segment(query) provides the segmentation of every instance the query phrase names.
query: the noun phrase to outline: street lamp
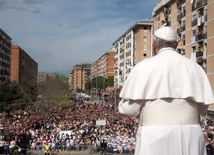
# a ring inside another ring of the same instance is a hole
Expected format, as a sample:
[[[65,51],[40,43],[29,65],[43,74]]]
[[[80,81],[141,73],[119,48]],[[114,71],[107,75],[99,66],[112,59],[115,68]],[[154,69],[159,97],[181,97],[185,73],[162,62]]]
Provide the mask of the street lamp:
[[[118,75],[119,73],[118,68],[116,65],[114,68],[114,94],[115,98],[114,96],[115,101],[114,102],[114,108],[116,108],[117,102],[117,91],[118,83],[118,79],[117,81]],[[117,74],[117,77],[116,76]]]
[[[104,95],[105,91],[105,71],[103,69],[103,104],[105,101],[105,93]]]
[[[97,73],[97,68],[96,71],[96,99],[97,97],[97,78],[98,74]]]
[[[118,81],[114,80],[114,101],[115,99],[114,104],[114,108],[116,108],[117,102],[117,82]]]

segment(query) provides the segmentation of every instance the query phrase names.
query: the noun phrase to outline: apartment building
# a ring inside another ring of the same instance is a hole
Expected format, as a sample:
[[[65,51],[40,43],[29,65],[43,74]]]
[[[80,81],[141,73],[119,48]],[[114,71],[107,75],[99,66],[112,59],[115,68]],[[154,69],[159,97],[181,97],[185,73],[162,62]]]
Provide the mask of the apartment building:
[[[86,88],[85,89],[85,85],[90,79],[90,74],[91,64],[82,64],[80,65],[75,65],[72,70],[69,76],[69,84],[70,90],[85,90]]]
[[[10,81],[10,65],[11,49],[11,39],[12,41],[11,37],[0,28],[0,82],[5,81]]]
[[[172,27],[177,33],[178,37],[178,43],[177,52],[191,59],[199,64],[206,72],[210,81],[213,91],[214,89],[214,43],[214,28],[213,30],[214,24],[214,0],[178,0],[180,1],[174,0],[161,0],[153,9],[154,30],[156,30],[163,25],[168,25]]]
[[[114,49],[111,49],[105,53],[99,58],[91,65],[91,72],[90,79],[94,79],[92,78],[102,76],[106,78],[107,78],[111,76],[114,76],[114,57],[115,53]]]
[[[117,39],[113,42],[113,45],[115,49],[115,54],[114,59],[115,57],[115,61],[114,68],[115,66],[114,75],[114,85],[115,89],[121,89],[125,81],[130,73],[132,69],[137,63],[146,58],[148,58],[152,56],[152,44],[151,40],[153,29],[153,21],[141,21],[137,22],[133,25]]]
[[[20,84],[23,84],[31,82],[35,83],[37,82],[38,66],[37,62],[26,53],[23,49],[16,45],[12,45],[11,50],[11,71],[10,75],[11,77],[11,81],[15,81]]]
[[[57,74],[55,73],[40,72],[39,72],[37,76],[37,83],[42,84],[43,84],[50,80],[55,79]]]

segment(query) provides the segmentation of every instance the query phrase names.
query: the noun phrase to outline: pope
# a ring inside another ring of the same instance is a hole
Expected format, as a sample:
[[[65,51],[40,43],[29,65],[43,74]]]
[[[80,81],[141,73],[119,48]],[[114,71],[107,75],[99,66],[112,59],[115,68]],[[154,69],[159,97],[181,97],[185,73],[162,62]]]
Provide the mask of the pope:
[[[199,123],[199,116],[205,114],[209,104],[214,104],[214,98],[212,89],[206,74],[202,67],[193,61],[182,55],[176,52],[177,42],[177,34],[169,27],[161,27],[153,34],[153,48],[154,56],[140,62],[135,66],[125,82],[125,83],[120,93],[121,100],[118,106],[120,113],[131,116],[137,117],[139,120],[139,126],[137,134],[137,140],[135,150],[135,155],[206,155],[206,150],[203,132]]]

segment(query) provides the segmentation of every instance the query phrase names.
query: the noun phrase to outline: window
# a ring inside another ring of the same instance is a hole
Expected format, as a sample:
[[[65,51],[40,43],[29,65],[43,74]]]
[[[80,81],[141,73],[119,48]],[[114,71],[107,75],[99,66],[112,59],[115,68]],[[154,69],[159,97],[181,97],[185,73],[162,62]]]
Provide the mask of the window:
[[[193,32],[193,36],[196,36],[196,29],[195,29],[191,32]]]
[[[193,14],[192,19],[193,22],[196,18],[196,14]]]
[[[182,26],[186,25],[185,24],[185,19],[182,23]]]

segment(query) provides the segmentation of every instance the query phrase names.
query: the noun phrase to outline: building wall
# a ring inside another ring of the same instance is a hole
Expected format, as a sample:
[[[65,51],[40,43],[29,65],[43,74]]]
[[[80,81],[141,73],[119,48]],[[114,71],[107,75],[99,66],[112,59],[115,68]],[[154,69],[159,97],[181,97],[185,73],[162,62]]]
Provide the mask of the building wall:
[[[213,51],[214,47],[214,28],[213,30],[214,26],[214,0],[208,0],[207,11],[207,52],[206,50],[207,54],[207,74],[211,82],[213,90],[214,90],[214,49]]]
[[[134,64],[136,64],[145,58],[147,58],[151,57],[152,50],[151,49],[151,26],[141,26],[143,27],[139,27],[135,30],[134,34],[135,32],[134,38],[135,36],[135,49],[134,60]]]
[[[95,77],[104,76],[106,78],[111,77],[109,76],[114,76],[114,59],[115,51],[112,49],[111,49],[105,53],[99,58],[91,65],[91,72],[90,79],[93,79]]]
[[[11,40],[12,40],[8,34],[6,34],[0,27],[0,82],[3,81],[10,81],[10,65],[11,49]]]
[[[23,84],[31,82],[37,83],[38,66],[37,62],[32,59],[25,51],[18,46],[16,45],[12,45],[11,50],[11,81],[15,81],[18,83]]]
[[[153,22],[151,21],[140,21],[138,22],[137,22],[132,26],[114,42],[113,45],[115,49],[115,62],[114,85],[115,89],[121,89],[124,84],[125,81],[131,72],[131,71],[136,64],[142,60],[146,58],[151,57],[151,48],[152,50],[151,43],[151,34],[153,27]]]
[[[19,74],[20,70],[19,71],[20,67],[20,62],[19,64],[20,59],[20,55],[19,48],[17,48],[13,47],[11,50],[11,81],[17,81],[15,82],[19,83],[21,82]]]
[[[113,76],[114,76],[114,58],[115,52],[113,51],[109,51],[108,53],[107,51],[107,55],[106,70],[106,78]]]
[[[42,84],[48,82],[50,80],[55,79],[57,74],[53,73],[39,72],[37,76],[37,83]]]
[[[82,89],[80,90],[85,90],[86,88],[85,89],[85,84],[86,84],[89,79],[90,81],[90,74],[91,64],[82,64],[80,65],[75,65],[72,70],[71,74],[68,76],[72,76],[70,78],[71,81],[69,87],[70,85],[70,89],[77,90]]]

